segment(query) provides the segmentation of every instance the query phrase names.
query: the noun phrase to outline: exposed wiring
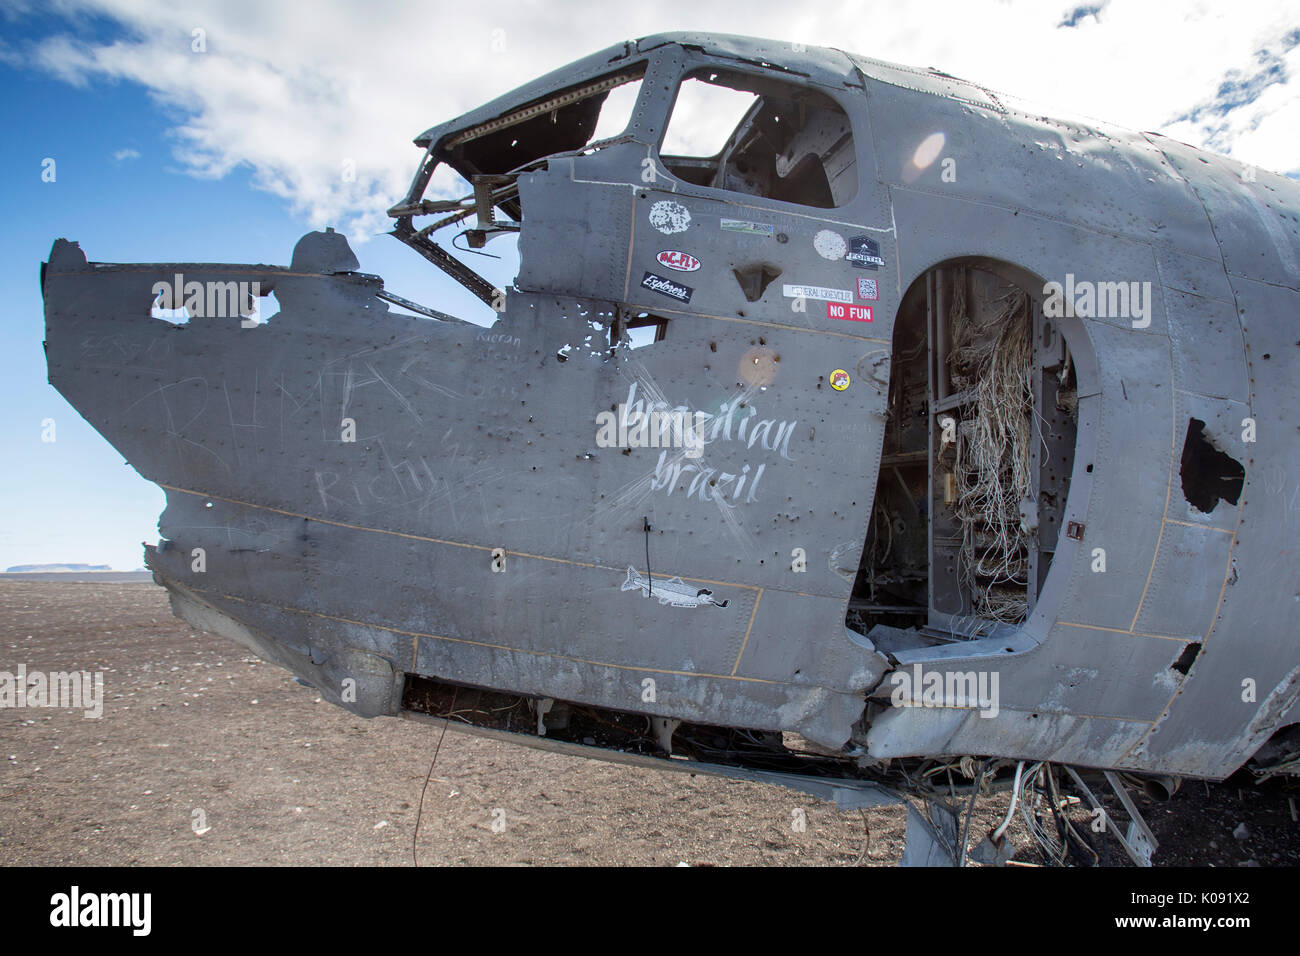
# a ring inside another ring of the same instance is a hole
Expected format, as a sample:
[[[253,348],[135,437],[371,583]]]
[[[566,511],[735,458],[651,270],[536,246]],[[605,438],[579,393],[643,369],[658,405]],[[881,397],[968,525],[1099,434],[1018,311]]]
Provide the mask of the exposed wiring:
[[[1000,840],[1011,821],[1017,806],[1024,762],[1020,761],[1017,765],[1013,784],[1011,802],[1006,817],[1000,825],[991,835],[991,839],[995,844]]]
[[[1065,848],[1056,844],[1049,833],[1041,825],[1037,809],[1043,802],[1043,795],[1037,786],[1037,782],[1046,764],[1040,762],[1032,767],[1025,777],[1024,786],[1025,796],[1021,803],[1021,813],[1027,830],[1043,851],[1047,859],[1055,865],[1060,865],[1063,861]]]
[[[985,774],[992,758],[988,758],[982,763],[974,780],[960,838],[959,848],[958,867],[965,867],[970,824],[973,817],[977,799],[981,791]],[[962,765],[962,771],[965,776],[967,767]]]
[[[486,257],[497,259],[501,259],[501,256],[485,252],[457,244],[456,240],[471,230],[463,230],[453,236],[451,242],[452,247],[459,251],[463,251]]]
[[[969,393],[973,415],[958,426],[953,471],[958,490],[953,512],[962,529],[961,572],[977,616],[1007,623],[1020,623],[1028,613],[1027,588],[1029,532],[1021,524],[1020,505],[1031,496],[1030,450],[1033,436],[1032,347],[1027,295],[1022,289],[1013,289],[996,300],[998,307],[983,322],[970,316],[966,300],[966,275],[963,269],[955,278],[950,315],[953,342],[949,363],[953,386]]]
[[[1054,768],[1049,764],[1047,773],[1049,789],[1052,805],[1065,836],[1073,837],[1075,841],[1091,858],[1092,865],[1096,866],[1100,862],[1100,858],[1089,842],[1076,830],[1065,809],[1066,805],[1056,784]]]

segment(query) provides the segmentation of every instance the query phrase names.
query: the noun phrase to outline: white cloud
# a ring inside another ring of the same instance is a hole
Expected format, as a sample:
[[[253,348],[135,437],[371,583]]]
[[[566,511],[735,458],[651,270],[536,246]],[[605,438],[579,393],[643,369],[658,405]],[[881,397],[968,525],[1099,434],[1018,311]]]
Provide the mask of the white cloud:
[[[413,136],[551,69],[624,39],[669,30],[736,32],[835,47],[908,65],[929,66],[1043,103],[1046,113],[1079,113],[1138,129],[1154,129],[1283,173],[1300,170],[1295,133],[1300,108],[1300,50],[1281,41],[1293,29],[1292,0],[1263,0],[1244,13],[1239,2],[1194,2],[1179,12],[1140,0],[1072,3],[1013,0],[991,4],[859,2],[798,6],[775,0],[750,0],[740,21],[734,4],[679,0],[621,6],[529,2],[464,6],[320,0],[307,7],[250,0],[201,0],[180,11],[176,4],[143,0],[60,0],[70,26],[26,52],[29,62],[72,84],[124,80],[142,84],[177,120],[173,130],[176,158],[194,175],[221,177],[242,163],[252,168],[255,184],[289,201],[313,226],[335,224],[357,240],[389,228],[383,210],[405,192],[419,157]],[[71,27],[74,13],[105,15],[124,26],[125,37],[96,43]],[[1255,79],[1254,98],[1220,114],[1211,107],[1232,78]],[[1272,50],[1282,70],[1261,78],[1260,50]],[[207,52],[191,51],[194,30],[202,29]],[[1102,8],[1062,28],[1073,10]]]
[[[123,148],[115,151],[112,155],[113,159],[119,163],[126,160],[140,158],[141,154],[139,151],[131,148]]]

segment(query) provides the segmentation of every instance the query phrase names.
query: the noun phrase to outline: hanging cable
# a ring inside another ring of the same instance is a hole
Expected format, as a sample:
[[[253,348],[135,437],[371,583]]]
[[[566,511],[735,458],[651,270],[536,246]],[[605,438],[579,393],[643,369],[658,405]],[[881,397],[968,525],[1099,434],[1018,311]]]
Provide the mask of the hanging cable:
[[[1013,783],[1011,802],[1006,817],[998,828],[991,834],[991,840],[995,843],[1000,840],[1011,821],[1017,805],[1024,762],[1020,761],[1017,766]]]
[[[647,582],[647,598],[651,597],[653,584],[650,565],[649,544],[649,535],[652,529],[647,516],[643,516],[645,539]]]
[[[446,733],[451,713],[455,713],[455,705],[458,688],[454,688],[449,716],[444,717],[443,727],[433,754],[422,790],[417,812],[417,817],[413,833],[412,842],[413,865],[418,867],[418,860],[416,849],[424,799],[441,746]]]

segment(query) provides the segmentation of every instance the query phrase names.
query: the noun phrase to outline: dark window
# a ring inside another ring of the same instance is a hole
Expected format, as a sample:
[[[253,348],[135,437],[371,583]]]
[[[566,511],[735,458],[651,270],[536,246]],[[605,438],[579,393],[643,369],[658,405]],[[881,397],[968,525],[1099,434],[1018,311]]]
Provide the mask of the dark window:
[[[781,81],[720,69],[705,69],[688,74],[681,84],[660,150],[662,162],[677,177],[693,184],[821,208],[841,207],[849,202],[857,193],[856,157],[848,116],[832,98],[816,90]]]

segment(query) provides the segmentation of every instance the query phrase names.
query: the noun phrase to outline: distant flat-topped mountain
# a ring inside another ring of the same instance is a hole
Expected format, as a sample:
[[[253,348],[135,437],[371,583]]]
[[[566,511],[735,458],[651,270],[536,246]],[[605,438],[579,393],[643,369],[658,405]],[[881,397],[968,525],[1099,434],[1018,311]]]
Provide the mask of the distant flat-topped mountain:
[[[82,563],[60,563],[56,564],[37,564],[12,566],[6,569],[6,573],[51,572],[79,572],[96,571],[103,572],[112,570],[111,566],[105,565],[94,565]]]

